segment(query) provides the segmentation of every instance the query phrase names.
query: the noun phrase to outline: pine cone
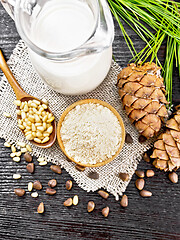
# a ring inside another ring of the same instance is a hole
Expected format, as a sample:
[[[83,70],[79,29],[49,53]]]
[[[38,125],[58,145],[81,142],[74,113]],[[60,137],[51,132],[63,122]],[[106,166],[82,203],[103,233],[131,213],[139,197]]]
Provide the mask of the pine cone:
[[[160,68],[154,63],[148,63],[148,62],[141,66],[133,63],[128,66],[121,71],[118,76],[118,81],[117,85],[119,88],[119,94],[123,103],[123,105],[131,121],[135,126],[141,135],[145,136],[147,139],[156,135],[159,131],[161,127],[161,122],[164,118],[168,116],[166,107],[165,106],[168,102],[166,101],[165,94],[165,87],[163,83],[163,79],[160,75]]]
[[[157,141],[154,144],[154,148],[153,153],[150,158],[155,158],[154,162],[153,160],[153,165],[157,168],[161,170],[168,171],[177,170],[180,166],[180,111],[180,107],[179,105],[175,114],[171,119],[167,121],[166,126],[166,131],[159,136]]]

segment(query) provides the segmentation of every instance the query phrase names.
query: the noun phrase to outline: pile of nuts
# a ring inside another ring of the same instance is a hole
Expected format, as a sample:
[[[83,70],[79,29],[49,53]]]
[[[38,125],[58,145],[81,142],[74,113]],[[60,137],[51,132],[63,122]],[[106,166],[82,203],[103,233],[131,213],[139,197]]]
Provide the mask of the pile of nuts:
[[[22,102],[19,100],[15,100],[14,103],[18,108],[16,111],[17,115],[21,117],[18,120],[18,125],[20,129],[24,131],[25,136],[27,140],[32,140],[38,143],[45,143],[49,141],[49,137],[52,132],[53,132],[53,128],[52,123],[55,118],[54,117],[51,113],[47,111],[48,106],[45,103],[41,104],[41,102],[37,100],[34,99],[32,100]]]

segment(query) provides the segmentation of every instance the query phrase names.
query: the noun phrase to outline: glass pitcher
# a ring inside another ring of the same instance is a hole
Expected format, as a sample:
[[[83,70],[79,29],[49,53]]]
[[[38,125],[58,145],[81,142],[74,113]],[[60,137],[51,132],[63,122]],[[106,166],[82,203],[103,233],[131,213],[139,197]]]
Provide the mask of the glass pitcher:
[[[18,32],[28,47],[30,57],[33,65],[37,72],[46,84],[47,84],[53,89],[63,94],[74,95],[84,94],[95,89],[105,78],[110,68],[112,57],[112,44],[114,37],[114,27],[112,18],[109,7],[106,0],[1,0],[3,4],[15,21]]]

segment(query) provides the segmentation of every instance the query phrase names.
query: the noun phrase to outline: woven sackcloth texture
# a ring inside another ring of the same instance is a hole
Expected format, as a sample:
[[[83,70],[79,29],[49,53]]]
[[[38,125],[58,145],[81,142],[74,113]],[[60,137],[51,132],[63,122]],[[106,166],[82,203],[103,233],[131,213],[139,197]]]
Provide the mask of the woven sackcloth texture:
[[[49,149],[42,149],[32,145],[33,153],[37,158],[41,156],[46,157],[47,161],[61,165],[74,179],[81,188],[87,191],[95,191],[101,188],[103,188],[114,195],[118,201],[120,195],[124,192],[142,156],[143,152],[150,148],[151,144],[149,140],[142,144],[138,143],[138,134],[135,128],[130,123],[121,105],[116,85],[116,81],[117,75],[121,69],[114,61],[106,78],[98,88],[87,94],[79,96],[65,96],[52,90],[46,85],[43,82],[36,73],[31,64],[28,53],[27,48],[22,40],[20,40],[13,52],[8,62],[8,64],[18,82],[26,92],[40,99],[45,98],[49,101],[49,105],[57,121],[66,108],[73,103],[81,99],[94,98],[105,101],[113,106],[120,114],[124,121],[126,132],[130,133],[133,139],[133,144],[125,144],[119,156],[109,164],[95,169],[86,168],[84,172],[80,172],[75,168],[75,164],[68,161],[61,151],[57,142]],[[5,139],[5,140],[15,144],[19,141],[26,141],[23,135],[17,125],[17,121],[15,107],[13,103],[15,99],[15,95],[4,75],[0,82],[0,137]],[[120,172],[128,173],[130,177],[129,181],[125,182],[119,179],[118,174]],[[95,180],[91,179],[87,176],[89,172],[94,170],[99,173],[99,179]],[[11,114],[13,118],[6,118],[3,116],[3,112],[7,112]]]

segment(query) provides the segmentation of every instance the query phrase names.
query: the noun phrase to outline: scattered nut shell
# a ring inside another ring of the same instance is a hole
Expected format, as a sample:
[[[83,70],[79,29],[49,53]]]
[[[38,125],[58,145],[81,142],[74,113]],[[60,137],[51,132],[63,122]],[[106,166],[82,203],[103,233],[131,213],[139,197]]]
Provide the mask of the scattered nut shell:
[[[153,177],[155,174],[153,170],[147,170],[146,172],[146,176],[149,177]]]
[[[77,195],[76,194],[73,198],[73,205],[77,205],[79,201],[79,199]]]
[[[28,191],[30,191],[31,192],[33,188],[33,184],[34,183],[30,182],[28,184]]]
[[[73,202],[72,198],[68,198],[64,203],[63,205],[67,207],[71,206],[73,203]]]
[[[107,199],[109,196],[110,195],[106,192],[102,190],[100,190],[99,189],[98,194],[105,199]]]
[[[93,201],[89,201],[87,205],[87,210],[88,212],[92,212],[93,211],[95,207],[95,203]]]
[[[121,206],[125,208],[126,207],[128,206],[128,199],[127,195],[124,194],[121,199],[120,204]]]
[[[24,196],[25,192],[25,190],[20,188],[15,188],[17,189],[14,189],[15,194],[20,197]]]
[[[67,190],[71,190],[72,186],[72,181],[70,180],[69,179],[66,183],[66,188]]]
[[[54,188],[57,184],[57,180],[56,179],[52,179],[48,182],[48,186],[51,186],[49,187]]]
[[[34,163],[29,163],[26,167],[27,171],[30,173],[34,173]]]
[[[33,188],[37,190],[41,190],[42,188],[42,183],[41,185],[40,181],[36,180],[35,182],[34,180],[33,187]]]
[[[37,210],[37,212],[41,214],[44,213],[44,204],[45,203],[41,202],[38,207]]]
[[[119,173],[119,178],[123,181],[128,181],[129,179],[129,174],[125,173]]]
[[[51,188],[47,188],[46,190],[46,194],[50,195],[54,195],[56,192],[56,190]]]
[[[102,214],[104,217],[108,217],[109,213],[109,207],[108,206],[102,209]]]
[[[140,195],[143,197],[151,197],[152,196],[152,192],[146,190],[142,190],[141,192],[140,190]]]
[[[33,192],[32,194],[31,192],[31,197],[36,198],[38,197],[38,193],[37,192]]]
[[[58,174],[61,174],[61,169],[59,165],[51,165],[50,168],[52,171]]]
[[[170,181],[174,183],[177,183],[178,181],[178,175],[174,172],[171,173],[170,172],[168,176]]]
[[[27,152],[26,152],[23,157],[25,157],[23,158],[27,161],[25,162],[32,162],[32,156]]]
[[[145,175],[144,172],[145,171],[137,170],[135,172],[138,177],[140,178],[144,178]]]
[[[140,178],[141,179],[137,179],[135,182],[136,187],[138,190],[142,190],[144,187],[145,183],[144,179]]]
[[[16,180],[21,178],[21,174],[13,174],[13,179],[17,179]]]

